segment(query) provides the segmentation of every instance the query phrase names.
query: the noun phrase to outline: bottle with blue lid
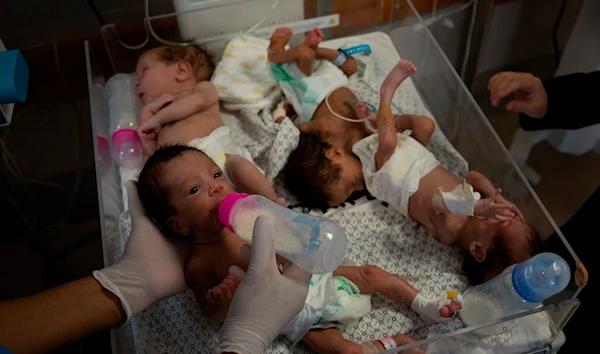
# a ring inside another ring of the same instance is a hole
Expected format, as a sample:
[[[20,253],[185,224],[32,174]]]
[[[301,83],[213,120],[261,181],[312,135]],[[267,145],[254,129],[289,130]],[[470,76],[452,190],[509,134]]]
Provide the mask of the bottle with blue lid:
[[[510,266],[491,280],[468,289],[463,294],[463,307],[459,313],[462,320],[468,326],[478,325],[536,308],[541,302],[565,289],[570,281],[570,269],[566,261],[561,257],[553,253],[541,253],[523,262]],[[501,326],[491,326],[475,331],[480,334],[487,335],[501,332]]]

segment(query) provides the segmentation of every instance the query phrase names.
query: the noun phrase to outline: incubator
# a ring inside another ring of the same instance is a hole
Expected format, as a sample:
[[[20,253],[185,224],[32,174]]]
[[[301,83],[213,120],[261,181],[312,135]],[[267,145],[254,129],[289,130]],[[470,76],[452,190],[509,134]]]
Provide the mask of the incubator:
[[[411,0],[370,1],[259,0],[253,1],[234,0],[230,1],[193,2],[201,5],[201,9],[181,8],[179,13],[150,13],[149,43],[156,42],[152,34],[172,40],[170,34],[180,33],[201,41],[218,63],[228,42],[242,34],[268,39],[274,28],[289,25],[294,32],[290,45],[295,46],[303,40],[302,32],[318,26],[325,34],[323,45],[338,49],[349,43],[353,45],[368,44],[372,53],[356,55],[360,72],[349,83],[358,98],[378,106],[378,86],[389,69],[401,58],[411,60],[419,70],[403,84],[394,100],[393,113],[425,114],[436,121],[436,131],[428,147],[446,168],[463,178],[468,170],[478,170],[502,188],[504,197],[514,203],[543,237],[560,231],[506,149],[434,38]],[[564,257],[574,273],[566,289],[544,301],[541,307],[467,327],[457,319],[428,327],[410,310],[375,297],[372,313],[344,330],[344,336],[357,342],[403,333],[419,337],[419,342],[392,349],[385,353],[397,353],[417,345],[429,353],[485,352],[528,353],[556,349],[565,338],[561,331],[579,304],[577,296],[584,281],[581,263],[566,241],[562,252],[554,251]],[[354,204],[328,210],[325,215],[338,223],[348,235],[348,258],[358,264],[374,264],[406,278],[425,295],[435,297],[453,289],[465,291],[469,285],[461,269],[462,256],[457,249],[441,245],[429,233],[375,200],[363,198]],[[113,331],[113,353],[172,352],[211,352],[216,344],[219,325],[202,317],[191,292],[165,300]],[[239,144],[247,148],[279,193],[283,186],[278,176],[299,134],[289,119],[277,127],[270,116],[279,101],[275,101],[265,110],[246,114],[222,110],[222,117]],[[102,29],[103,44],[85,43],[90,86],[106,82],[117,73],[134,73],[137,58],[146,47],[134,43],[131,38],[120,37],[118,27],[110,25]],[[100,204],[105,264],[110,264],[122,254],[130,225],[127,210],[117,217],[108,217]],[[289,353],[290,343],[279,337],[268,352]],[[474,333],[486,327],[501,328],[500,334],[482,336]],[[98,188],[101,195],[114,195],[107,184]],[[115,168],[112,173],[124,184],[126,178]],[[101,50],[110,60],[104,63],[97,62]],[[307,347],[299,346],[295,351],[308,352]],[[102,148],[95,142],[96,155]],[[99,182],[101,167],[99,162],[97,168]],[[90,95],[90,100],[98,100],[98,96]],[[309,211],[317,215],[324,215],[319,211]]]

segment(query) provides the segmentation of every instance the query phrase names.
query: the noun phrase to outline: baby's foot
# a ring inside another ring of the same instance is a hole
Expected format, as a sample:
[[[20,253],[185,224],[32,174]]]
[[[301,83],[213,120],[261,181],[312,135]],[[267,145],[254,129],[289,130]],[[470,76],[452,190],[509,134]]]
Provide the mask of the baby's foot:
[[[386,77],[383,82],[380,89],[381,99],[380,104],[391,104],[392,99],[394,94],[399,86],[404,80],[415,72],[416,72],[416,69],[412,62],[404,59],[401,59],[394,67]]]
[[[452,317],[456,311],[460,310],[462,308],[462,304],[458,301],[454,301],[440,308],[439,313],[441,317],[448,318]]]
[[[279,52],[284,51],[285,47],[289,41],[293,34],[293,32],[290,28],[286,27],[280,27],[275,29],[270,39],[270,44],[269,48],[271,52]]]
[[[316,28],[307,33],[304,43],[304,44],[314,49],[315,48],[320,44],[324,36],[323,32],[318,28]]]
[[[369,116],[369,110],[364,101],[359,101],[357,104],[357,112],[358,114],[360,119],[363,119]]]

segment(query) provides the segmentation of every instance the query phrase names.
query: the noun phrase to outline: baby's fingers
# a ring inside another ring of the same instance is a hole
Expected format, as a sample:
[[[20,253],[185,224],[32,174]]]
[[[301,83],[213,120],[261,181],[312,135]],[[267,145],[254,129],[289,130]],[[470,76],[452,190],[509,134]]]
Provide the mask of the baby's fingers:
[[[212,290],[214,297],[216,303],[222,303],[226,301],[226,295],[224,294],[222,284],[219,284],[219,285],[213,288],[212,289]]]
[[[206,295],[206,299],[208,303],[209,302],[215,303],[216,301],[212,288],[211,290],[210,288]]]
[[[232,295],[231,297],[232,297],[240,283],[239,279],[233,275],[231,274],[230,274],[223,280],[222,285],[226,286],[228,290]]]

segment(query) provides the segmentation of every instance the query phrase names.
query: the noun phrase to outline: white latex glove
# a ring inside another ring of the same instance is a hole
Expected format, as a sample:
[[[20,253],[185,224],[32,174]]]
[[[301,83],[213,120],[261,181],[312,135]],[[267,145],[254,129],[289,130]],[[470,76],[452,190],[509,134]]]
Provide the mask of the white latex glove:
[[[120,300],[127,316],[127,321],[151,305],[165,298],[184,292],[187,288],[184,275],[184,266],[188,258],[191,248],[185,241],[163,235],[150,219],[146,217],[137,192],[137,187],[133,181],[128,181],[126,185],[132,228],[125,250],[121,258],[114,264],[106,268],[93,272],[93,276],[99,281],[102,286],[116,295]]]
[[[276,264],[273,228],[272,222],[267,219],[260,217],[255,221],[249,267],[245,275],[242,270],[237,267],[230,268],[230,272],[241,278],[241,282],[234,296],[224,323],[220,331],[220,341],[216,353],[231,352],[242,354],[262,354],[285,327],[302,309],[308,292],[309,284],[312,274],[306,272],[292,263],[284,264],[284,271],[281,275]],[[248,256],[247,248],[242,250],[242,254]]]

